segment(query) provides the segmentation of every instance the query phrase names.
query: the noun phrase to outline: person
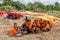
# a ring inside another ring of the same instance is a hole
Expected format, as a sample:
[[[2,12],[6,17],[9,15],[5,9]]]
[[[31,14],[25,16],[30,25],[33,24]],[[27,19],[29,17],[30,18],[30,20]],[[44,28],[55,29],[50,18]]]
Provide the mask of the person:
[[[41,24],[45,21],[42,19],[40,19],[38,20],[41,25],[43,25]]]
[[[25,21],[22,25],[22,30],[24,34],[26,34],[30,33],[29,25],[30,25],[31,20],[25,20]]]
[[[25,16],[25,21],[29,19],[27,18],[29,17]]]
[[[42,23],[43,29],[43,31],[47,32],[50,31],[50,24],[49,26],[48,21],[44,21],[43,25]]]
[[[53,23],[48,21],[48,23],[50,27],[51,28],[53,24]]]
[[[37,20],[34,20],[32,23],[32,28],[31,26],[32,32],[33,33],[37,33]]]
[[[44,21],[38,20],[37,26],[41,32],[42,29],[42,22]]]
[[[10,35],[12,36],[17,34],[17,28],[18,30],[17,26],[17,23],[14,23],[14,25],[10,30]]]
[[[50,27],[48,23],[46,23],[46,30],[47,32],[50,31]]]
[[[10,36],[21,37],[22,35],[21,27],[17,27],[17,23],[14,23],[14,25],[10,30],[10,34],[9,32]]]
[[[46,31],[45,24],[46,26],[45,22],[47,21],[45,21],[41,24],[42,26],[41,30],[44,31]]]
[[[46,30],[49,31],[51,30],[52,24],[51,22],[47,21],[46,24]]]

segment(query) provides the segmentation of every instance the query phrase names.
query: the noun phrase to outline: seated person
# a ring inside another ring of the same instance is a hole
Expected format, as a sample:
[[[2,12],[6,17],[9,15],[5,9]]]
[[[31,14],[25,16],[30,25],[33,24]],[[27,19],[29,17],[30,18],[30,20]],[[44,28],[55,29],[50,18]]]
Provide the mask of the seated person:
[[[17,25],[17,23],[14,23],[14,25],[11,29],[9,34],[12,36],[14,36],[18,37],[22,36],[21,27],[18,28]]]
[[[29,22],[32,22],[29,20],[25,20],[25,21],[22,26],[22,30],[20,30],[24,32],[24,34],[26,34],[30,32],[29,27]]]
[[[43,27],[43,31],[48,32],[46,31],[50,31],[50,26],[46,20],[42,25]]]
[[[43,21],[41,24],[41,20],[38,20],[37,25],[38,28],[36,28],[40,31],[42,31],[42,27]]]
[[[12,27],[10,31],[10,35],[12,36],[17,34],[17,23],[14,23],[14,26]]]
[[[48,21],[46,22],[49,24],[50,28],[52,27],[53,23]]]
[[[51,26],[48,20],[46,23],[46,28],[47,32],[50,31],[50,30],[52,26],[52,24]]]
[[[36,33],[37,31],[37,20],[34,20],[32,24],[32,33]]]
[[[37,32],[41,32],[43,28],[43,26],[42,26],[44,22],[44,20],[42,19],[38,19],[40,20],[34,20],[33,23],[33,30],[35,30]]]

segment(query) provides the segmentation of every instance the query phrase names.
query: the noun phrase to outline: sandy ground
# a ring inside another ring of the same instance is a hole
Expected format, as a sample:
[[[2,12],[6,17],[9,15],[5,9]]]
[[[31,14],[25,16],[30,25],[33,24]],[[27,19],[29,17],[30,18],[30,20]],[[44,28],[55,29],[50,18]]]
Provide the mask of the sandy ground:
[[[43,32],[36,34],[31,34],[25,35],[21,37],[16,37],[8,36],[7,34],[10,29],[13,25],[13,23],[16,23],[14,22],[18,23],[18,26],[21,26],[24,20],[23,19],[25,18],[22,18],[18,20],[13,20],[9,19],[11,20],[5,18],[1,19],[0,17],[0,40],[60,40],[60,21],[57,22],[52,28],[50,32]]]

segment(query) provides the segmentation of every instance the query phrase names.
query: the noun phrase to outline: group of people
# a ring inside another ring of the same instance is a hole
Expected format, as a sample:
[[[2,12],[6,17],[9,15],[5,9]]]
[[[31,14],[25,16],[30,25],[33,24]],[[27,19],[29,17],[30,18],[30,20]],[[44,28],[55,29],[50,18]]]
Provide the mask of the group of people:
[[[10,34],[10,35],[14,35],[15,36],[20,33],[21,34],[26,34],[33,33],[37,33],[42,31],[46,32],[50,31],[51,27],[52,27],[52,23],[46,20],[41,19],[37,20],[35,20],[32,22],[30,21],[32,20],[30,20],[26,17],[24,22],[21,27],[17,27],[17,23],[14,23],[14,27],[12,29],[11,27]]]

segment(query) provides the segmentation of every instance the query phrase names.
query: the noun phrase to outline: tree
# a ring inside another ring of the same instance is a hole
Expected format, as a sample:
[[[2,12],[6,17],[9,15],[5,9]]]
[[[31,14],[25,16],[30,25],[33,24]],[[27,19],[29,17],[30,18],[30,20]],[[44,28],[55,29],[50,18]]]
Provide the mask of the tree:
[[[48,11],[54,10],[55,6],[50,4],[51,5],[47,5],[46,8]]]
[[[58,2],[56,2],[55,5],[55,10],[58,10],[56,11],[60,10],[60,6]]]
[[[5,5],[12,5],[10,4],[14,1],[10,0],[4,0],[3,3]]]
[[[56,1],[55,6],[58,6],[60,4],[57,2]]]
[[[12,6],[12,7],[17,9],[18,10],[23,10],[24,9],[25,10],[38,12],[45,12],[54,10],[59,11],[60,9],[60,5],[57,1],[55,4],[56,5],[48,4],[50,5],[45,5],[39,2],[31,3],[26,4],[28,5],[23,4],[18,1],[8,0],[4,0],[2,5],[1,3],[0,5],[2,10],[3,8],[5,11],[5,7],[2,7],[5,6]],[[9,8],[7,7],[6,7],[7,10]]]
[[[0,8],[2,5],[3,4],[0,4]]]
[[[33,10],[33,4],[31,3],[29,3],[27,4],[25,9],[27,10],[31,10],[29,11]]]
[[[20,4],[18,0],[17,2],[13,2],[11,6],[12,6],[19,10],[25,9],[25,5],[21,3]]]
[[[1,6],[0,9],[0,11],[8,11],[12,9],[14,9],[10,6]]]
[[[33,5],[33,11],[38,11],[36,12],[40,11],[38,12],[43,12],[45,7],[45,5],[41,3],[37,2],[36,1]]]

